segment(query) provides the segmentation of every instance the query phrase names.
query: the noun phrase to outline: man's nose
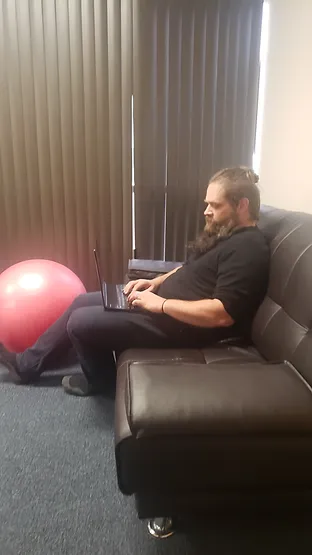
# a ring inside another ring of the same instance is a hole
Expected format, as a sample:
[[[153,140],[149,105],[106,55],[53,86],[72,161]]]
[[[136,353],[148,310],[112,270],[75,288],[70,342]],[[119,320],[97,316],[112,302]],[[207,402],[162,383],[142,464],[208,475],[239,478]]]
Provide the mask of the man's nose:
[[[205,210],[204,212],[204,216],[212,217],[211,216],[213,215],[211,207],[208,205]]]

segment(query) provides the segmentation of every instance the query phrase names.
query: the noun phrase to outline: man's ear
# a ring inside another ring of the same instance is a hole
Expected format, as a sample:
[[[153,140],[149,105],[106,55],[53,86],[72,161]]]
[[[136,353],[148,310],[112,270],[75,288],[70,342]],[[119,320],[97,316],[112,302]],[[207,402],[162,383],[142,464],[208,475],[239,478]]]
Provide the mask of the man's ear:
[[[248,200],[245,196],[244,198],[240,199],[238,206],[238,208],[241,213],[245,213],[249,211],[249,198]]]

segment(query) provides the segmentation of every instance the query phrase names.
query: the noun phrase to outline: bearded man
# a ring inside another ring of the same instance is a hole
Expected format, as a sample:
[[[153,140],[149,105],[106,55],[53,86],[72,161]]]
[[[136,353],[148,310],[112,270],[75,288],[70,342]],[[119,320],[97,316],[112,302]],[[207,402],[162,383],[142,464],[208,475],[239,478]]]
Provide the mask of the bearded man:
[[[1,347],[0,360],[9,370],[15,381],[22,383],[31,383],[58,358],[74,346],[83,373],[64,377],[62,383],[66,392],[76,395],[85,396],[104,390],[106,372],[115,367],[115,353],[120,353],[128,348],[200,348],[227,338],[248,335],[253,317],[263,298],[267,288],[269,264],[269,247],[257,224],[260,206],[260,196],[257,184],[258,176],[250,169],[243,167],[222,169],[210,179],[205,199],[206,207],[204,212],[206,223],[204,230],[196,240],[189,245],[189,256],[185,264],[166,274],[150,280],[141,279],[129,282],[124,289],[130,305],[141,310],[116,312],[103,310],[101,292],[89,293],[79,296],[68,309],[38,340],[32,347],[16,355]]]

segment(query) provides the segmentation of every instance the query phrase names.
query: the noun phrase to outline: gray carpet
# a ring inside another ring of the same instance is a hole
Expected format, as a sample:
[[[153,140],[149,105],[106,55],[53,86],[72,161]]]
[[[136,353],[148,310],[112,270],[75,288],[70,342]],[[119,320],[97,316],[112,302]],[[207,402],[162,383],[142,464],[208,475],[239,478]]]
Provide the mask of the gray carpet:
[[[36,386],[14,386],[4,370],[0,368],[0,487],[0,555],[98,555],[161,555],[205,555],[227,555],[302,554],[312,552],[312,517],[285,520],[249,521],[239,518],[228,521],[208,520],[197,527],[183,528],[169,540],[155,540],[148,535],[145,522],[140,522],[136,516],[133,499],[121,495],[116,484],[113,438],[113,394],[100,398],[79,399],[65,394],[60,387],[62,371],[44,376]]]

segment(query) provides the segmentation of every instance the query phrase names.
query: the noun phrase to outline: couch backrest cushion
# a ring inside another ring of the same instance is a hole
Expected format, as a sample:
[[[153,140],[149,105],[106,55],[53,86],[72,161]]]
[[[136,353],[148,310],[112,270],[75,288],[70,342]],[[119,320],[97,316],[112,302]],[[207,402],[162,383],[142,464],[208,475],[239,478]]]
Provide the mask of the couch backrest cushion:
[[[254,319],[252,333],[253,341],[260,353],[268,360],[287,360],[291,362],[308,382],[312,385],[312,242],[312,215],[288,211],[262,206],[259,226],[267,237],[271,248],[271,262],[268,292]]]

